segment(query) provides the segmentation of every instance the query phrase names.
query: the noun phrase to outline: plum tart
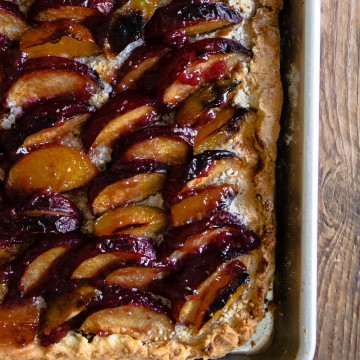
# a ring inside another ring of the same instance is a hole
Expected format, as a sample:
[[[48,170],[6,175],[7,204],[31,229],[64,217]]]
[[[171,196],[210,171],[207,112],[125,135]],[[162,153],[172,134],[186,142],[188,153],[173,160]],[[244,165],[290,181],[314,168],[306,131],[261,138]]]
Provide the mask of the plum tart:
[[[270,307],[274,270],[275,226],[274,211],[274,169],[282,96],[279,68],[279,35],[277,17],[282,5],[281,0],[38,0],[0,0],[0,356],[2,360],[109,359],[197,359],[218,358],[247,343],[256,345],[251,339]]]

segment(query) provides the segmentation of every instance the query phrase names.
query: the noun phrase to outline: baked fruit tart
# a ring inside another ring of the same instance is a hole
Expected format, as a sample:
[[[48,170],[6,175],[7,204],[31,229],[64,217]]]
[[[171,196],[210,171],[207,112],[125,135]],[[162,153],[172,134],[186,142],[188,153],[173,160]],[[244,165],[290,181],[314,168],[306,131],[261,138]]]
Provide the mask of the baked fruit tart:
[[[274,167],[282,96],[279,71],[279,34],[277,20],[282,0],[172,0],[64,0],[10,1],[0,0],[0,236],[0,359],[192,359],[221,357],[249,341],[266,312],[274,274],[275,223],[274,216]]]

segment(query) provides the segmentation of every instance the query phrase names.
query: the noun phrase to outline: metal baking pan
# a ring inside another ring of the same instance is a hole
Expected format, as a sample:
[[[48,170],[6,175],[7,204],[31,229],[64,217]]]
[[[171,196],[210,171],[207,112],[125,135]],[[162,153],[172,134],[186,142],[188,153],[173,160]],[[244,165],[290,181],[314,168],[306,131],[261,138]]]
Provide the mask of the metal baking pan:
[[[266,347],[262,346],[260,350],[250,351],[246,354],[242,351],[228,355],[225,360],[245,360],[250,358],[258,360],[269,359],[303,359],[310,359],[314,357],[316,341],[317,257],[317,226],[319,107],[320,45],[320,0],[284,0],[284,9],[280,16],[280,26],[282,38],[282,78],[284,90],[284,103],[281,122],[282,128],[278,146],[276,197],[277,225],[276,276],[274,287],[275,317],[271,339]]]

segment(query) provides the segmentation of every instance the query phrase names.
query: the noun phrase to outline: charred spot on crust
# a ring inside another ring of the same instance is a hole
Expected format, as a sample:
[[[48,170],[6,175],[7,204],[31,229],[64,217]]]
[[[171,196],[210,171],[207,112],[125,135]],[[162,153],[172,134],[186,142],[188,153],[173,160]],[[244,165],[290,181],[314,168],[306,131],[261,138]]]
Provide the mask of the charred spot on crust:
[[[137,12],[130,13],[132,14],[118,16],[114,21],[110,28],[108,37],[111,50],[116,54],[120,52],[131,42],[136,40],[140,37],[141,31],[145,23],[144,19],[141,13]]]

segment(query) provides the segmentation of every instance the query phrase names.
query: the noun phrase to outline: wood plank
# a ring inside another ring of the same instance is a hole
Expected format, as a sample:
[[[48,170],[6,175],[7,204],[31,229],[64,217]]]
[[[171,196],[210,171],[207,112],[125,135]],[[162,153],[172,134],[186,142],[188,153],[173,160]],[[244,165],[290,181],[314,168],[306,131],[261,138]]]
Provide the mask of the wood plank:
[[[332,360],[347,359],[360,359],[360,323],[359,319],[360,303],[360,150],[359,142],[360,124],[360,54],[359,50],[360,34],[360,2],[356,0],[322,0],[322,43],[321,94],[319,203],[318,292],[318,333],[316,359]]]

